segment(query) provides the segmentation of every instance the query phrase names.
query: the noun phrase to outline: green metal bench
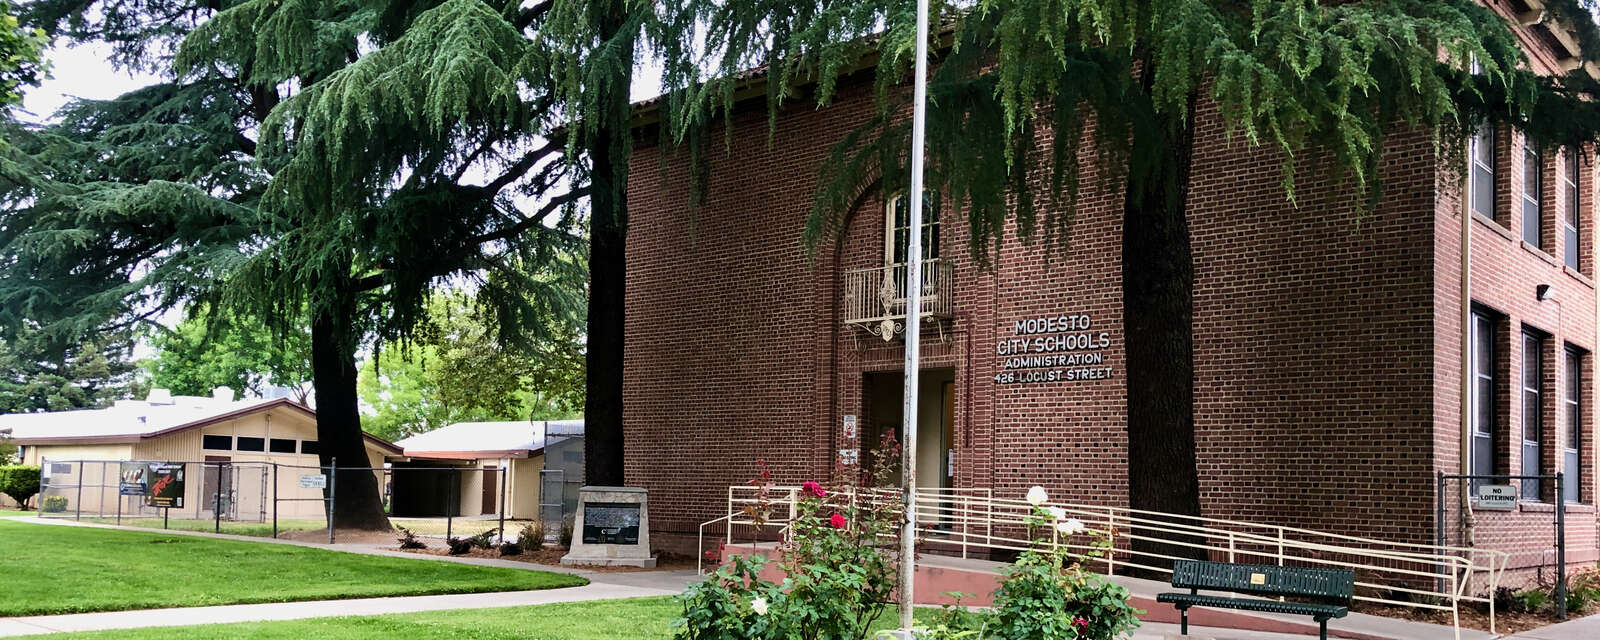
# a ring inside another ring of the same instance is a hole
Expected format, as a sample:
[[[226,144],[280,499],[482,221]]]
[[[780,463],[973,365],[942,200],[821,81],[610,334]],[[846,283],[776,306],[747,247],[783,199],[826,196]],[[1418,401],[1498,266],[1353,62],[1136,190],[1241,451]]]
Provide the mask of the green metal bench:
[[[1181,633],[1187,635],[1187,610],[1193,606],[1310,615],[1320,624],[1320,638],[1327,640],[1327,620],[1345,617],[1353,594],[1354,572],[1346,570],[1239,564],[1186,560],[1176,560],[1171,583],[1174,588],[1189,589],[1189,593],[1162,593],[1157,596],[1157,602],[1174,604],[1181,614]],[[1316,600],[1315,603],[1286,602],[1268,599],[1204,595],[1197,592],[1202,589],[1260,596],[1283,596]]]

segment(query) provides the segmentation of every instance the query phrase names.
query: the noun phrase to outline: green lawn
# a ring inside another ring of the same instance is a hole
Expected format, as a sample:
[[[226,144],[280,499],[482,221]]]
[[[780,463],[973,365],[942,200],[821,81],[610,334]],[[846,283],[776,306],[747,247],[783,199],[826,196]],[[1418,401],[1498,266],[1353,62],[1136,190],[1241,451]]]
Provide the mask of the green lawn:
[[[15,516],[30,516],[38,514],[34,511],[23,511],[12,509],[0,508],[0,517]]]
[[[170,519],[164,524],[162,518],[133,518],[123,517],[120,522],[120,526],[187,531],[215,532],[217,524],[214,520]],[[271,538],[273,533],[273,525],[270,520],[266,522],[238,522],[222,521],[220,525],[221,533],[236,535]],[[325,530],[325,519],[314,520],[279,520],[278,525],[278,533],[308,530]],[[101,524],[118,524],[117,518],[85,518],[81,521]]]
[[[682,612],[670,597],[620,600],[554,604],[537,606],[434,612],[362,617],[324,618],[289,621],[164,628],[73,634],[72,638],[112,638],[133,640],[206,639],[252,638],[286,640],[364,638],[404,638],[408,640],[443,638],[550,640],[669,640],[669,623]],[[893,628],[898,616],[893,608],[879,622],[877,628]],[[40,638],[58,638],[67,636],[51,635]]]
[[[369,556],[290,545],[212,539],[187,535],[71,527],[0,520],[0,549],[11,550],[0,585],[0,616],[386,596],[540,589],[583,585],[588,581],[566,574],[477,566],[430,560]]]

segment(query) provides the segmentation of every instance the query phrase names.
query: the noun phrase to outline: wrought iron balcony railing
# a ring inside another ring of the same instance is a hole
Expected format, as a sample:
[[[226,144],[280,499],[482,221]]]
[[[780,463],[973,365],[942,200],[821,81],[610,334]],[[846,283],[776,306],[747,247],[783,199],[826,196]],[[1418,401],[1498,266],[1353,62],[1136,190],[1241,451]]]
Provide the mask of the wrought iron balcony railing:
[[[845,273],[844,292],[844,323],[857,326],[888,341],[906,330],[906,264],[902,263],[873,268],[850,270]],[[951,318],[952,313],[953,269],[950,264],[934,259],[923,261],[921,273],[922,288],[918,318],[922,321]]]

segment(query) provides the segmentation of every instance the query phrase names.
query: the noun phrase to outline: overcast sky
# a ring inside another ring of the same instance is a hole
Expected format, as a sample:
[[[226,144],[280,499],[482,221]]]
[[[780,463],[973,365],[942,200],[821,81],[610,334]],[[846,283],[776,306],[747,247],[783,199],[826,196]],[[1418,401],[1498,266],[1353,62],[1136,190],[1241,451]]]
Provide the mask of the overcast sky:
[[[114,69],[107,60],[109,47],[102,45],[87,45],[73,48],[54,47],[46,55],[52,66],[51,78],[38,87],[25,91],[23,106],[33,120],[43,120],[72,98],[108,99],[156,81],[153,76],[135,75]]]

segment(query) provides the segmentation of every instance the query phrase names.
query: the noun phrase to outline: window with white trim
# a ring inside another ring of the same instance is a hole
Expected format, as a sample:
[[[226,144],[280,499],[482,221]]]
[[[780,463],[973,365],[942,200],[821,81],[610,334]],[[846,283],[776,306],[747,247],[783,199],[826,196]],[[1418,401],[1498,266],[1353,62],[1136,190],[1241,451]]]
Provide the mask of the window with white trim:
[[[1579,253],[1580,249],[1579,220],[1581,199],[1578,184],[1578,150],[1570,148],[1564,151],[1560,174],[1560,187],[1563,193],[1562,235],[1564,264],[1576,271],[1580,268]]]
[[[909,199],[903,192],[891,199],[886,211],[886,239],[885,256],[887,264],[896,265],[905,263],[909,244]],[[930,198],[925,196],[923,200],[924,208],[922,223],[921,253],[924,260],[938,259],[940,254],[939,239],[941,226],[937,209]]]
[[[1521,476],[1543,476],[1544,470],[1542,457],[1544,440],[1543,431],[1544,424],[1542,411],[1544,398],[1543,375],[1543,353],[1545,338],[1541,335],[1525,329],[1522,336],[1523,350],[1522,367]],[[1537,501],[1542,499],[1542,481],[1525,479],[1521,483],[1523,499]]]
[[[1495,353],[1494,340],[1496,331],[1496,321],[1486,313],[1474,311],[1472,315],[1472,361],[1473,381],[1471,398],[1472,402],[1472,435],[1469,474],[1477,476],[1496,474],[1495,461],[1495,424],[1497,415]],[[1474,485],[1486,484],[1482,481],[1474,481]]]
[[[1565,411],[1565,432],[1563,440],[1563,501],[1571,503],[1580,502],[1583,473],[1581,457],[1583,408],[1582,403],[1582,382],[1584,354],[1580,349],[1569,345],[1565,351],[1565,396],[1563,400]]]
[[[1497,219],[1495,203],[1496,159],[1496,133],[1492,124],[1486,121],[1481,123],[1469,143],[1469,206],[1471,211],[1492,219]]]
[[[1538,150],[1530,143],[1525,146],[1522,187],[1522,239],[1529,244],[1542,249],[1546,248],[1543,243],[1542,206],[1542,157]]]

